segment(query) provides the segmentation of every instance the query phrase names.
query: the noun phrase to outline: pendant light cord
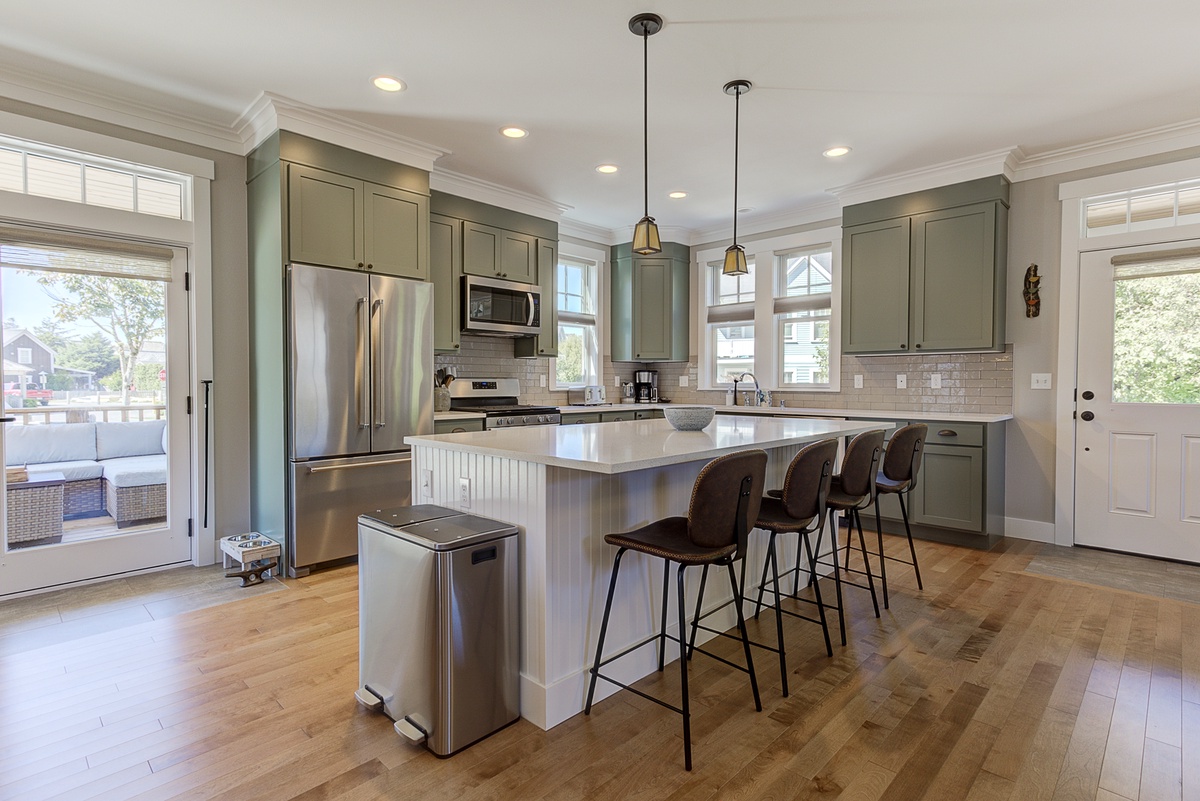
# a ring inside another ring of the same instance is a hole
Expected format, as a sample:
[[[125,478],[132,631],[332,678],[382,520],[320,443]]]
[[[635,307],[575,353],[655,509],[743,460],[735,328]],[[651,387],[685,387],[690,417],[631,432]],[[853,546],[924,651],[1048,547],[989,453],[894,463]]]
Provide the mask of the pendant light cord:
[[[740,87],[735,90],[735,152],[734,167],[735,177],[733,198],[734,202],[733,225],[733,245],[737,246],[737,225],[738,203],[738,164],[739,144],[740,122],[740,96],[742,92]]]
[[[648,39],[647,22],[643,22],[644,64],[644,69],[643,73],[644,81],[643,93],[644,103],[644,145],[643,149],[644,161],[644,216],[649,218],[648,207]]]

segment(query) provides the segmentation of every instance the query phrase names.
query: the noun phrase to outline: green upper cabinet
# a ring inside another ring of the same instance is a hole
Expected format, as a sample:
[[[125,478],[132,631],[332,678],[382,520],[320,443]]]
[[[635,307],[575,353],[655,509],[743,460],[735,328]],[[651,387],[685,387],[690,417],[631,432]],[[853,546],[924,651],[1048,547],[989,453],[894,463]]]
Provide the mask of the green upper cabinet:
[[[558,245],[556,241],[544,239],[537,239],[537,272],[541,279],[539,283],[541,289],[540,334],[534,337],[522,337],[514,340],[514,355],[519,358],[542,357],[558,357],[557,295],[557,261]]]
[[[686,361],[689,357],[689,271],[690,255],[687,247],[674,243],[664,243],[662,253],[651,256],[634,256],[628,244],[613,247],[612,259],[611,304],[611,357],[613,361]]]
[[[437,214],[431,214],[429,228],[430,271],[434,289],[434,349],[439,352],[455,352],[461,348],[459,295],[462,260],[462,221]]]
[[[293,164],[288,167],[289,261],[353,269],[362,269],[421,280],[428,280],[428,198],[413,192],[379,185],[304,165]]]
[[[466,221],[463,225],[463,273],[482,277],[499,278],[525,283],[537,283],[537,238],[529,235],[478,223]]]
[[[845,208],[843,215],[843,353],[901,353],[921,351],[949,352],[1001,349],[1004,345],[1008,180],[998,176]]]

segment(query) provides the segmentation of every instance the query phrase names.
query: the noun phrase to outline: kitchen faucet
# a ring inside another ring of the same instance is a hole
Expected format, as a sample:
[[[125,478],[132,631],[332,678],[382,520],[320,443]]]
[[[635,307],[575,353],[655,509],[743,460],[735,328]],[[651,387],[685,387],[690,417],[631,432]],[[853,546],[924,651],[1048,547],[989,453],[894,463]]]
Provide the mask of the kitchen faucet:
[[[744,380],[747,376],[754,381],[755,389],[754,404],[747,402],[745,406],[757,405],[761,402],[762,394],[758,380],[754,374],[750,372],[744,372],[734,378],[734,401],[736,405],[737,385],[738,382]]]

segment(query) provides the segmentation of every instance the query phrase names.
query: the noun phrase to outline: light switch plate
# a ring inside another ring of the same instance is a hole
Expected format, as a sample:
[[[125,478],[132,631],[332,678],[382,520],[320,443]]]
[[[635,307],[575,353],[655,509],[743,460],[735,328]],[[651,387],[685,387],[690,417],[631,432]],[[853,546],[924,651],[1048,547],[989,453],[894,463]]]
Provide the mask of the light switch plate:
[[[1052,373],[1033,373],[1031,376],[1031,389],[1038,390],[1048,390],[1052,389]]]
[[[864,385],[863,380],[863,376],[859,374],[855,374],[853,379],[854,383],[854,388],[858,389],[862,389]]]
[[[540,374],[539,378],[540,380],[540,386],[544,388],[548,386],[548,379],[546,374]]]
[[[679,387],[689,387],[689,375],[679,375]]]
[[[431,469],[423,469],[421,475],[421,493],[422,497],[432,497],[432,489],[433,475]]]
[[[896,374],[896,389],[903,389],[907,388],[907,378],[906,374]]]
[[[930,389],[940,389],[942,385],[941,382],[941,377],[940,373],[930,374]]]

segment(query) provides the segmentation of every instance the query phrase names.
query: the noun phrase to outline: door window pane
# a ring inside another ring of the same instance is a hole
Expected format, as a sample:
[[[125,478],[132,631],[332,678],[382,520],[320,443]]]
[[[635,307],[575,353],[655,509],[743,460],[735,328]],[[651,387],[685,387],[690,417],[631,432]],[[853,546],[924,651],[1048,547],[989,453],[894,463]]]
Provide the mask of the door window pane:
[[[1114,293],[1113,401],[1120,403],[1200,404],[1200,272],[1152,269],[1117,268]]]

